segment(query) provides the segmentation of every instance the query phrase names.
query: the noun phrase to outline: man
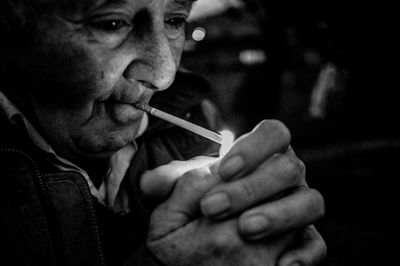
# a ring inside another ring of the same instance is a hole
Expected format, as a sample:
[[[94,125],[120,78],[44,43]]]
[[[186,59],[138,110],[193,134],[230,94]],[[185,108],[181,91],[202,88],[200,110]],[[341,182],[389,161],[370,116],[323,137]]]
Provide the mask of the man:
[[[203,81],[187,73],[177,73],[184,42],[184,25],[194,1],[178,0],[123,0],[119,1],[95,0],[38,0],[34,1],[8,0],[1,3],[1,28],[6,37],[1,50],[1,118],[0,163],[3,171],[0,180],[2,258],[16,265],[272,265],[316,264],[325,254],[325,243],[311,224],[323,215],[323,200],[319,193],[306,187],[303,166],[290,147],[290,134],[282,124],[276,121],[264,121],[250,133],[241,137],[224,158],[202,157],[190,158],[216,151],[209,143],[183,130],[159,121],[151,121],[132,105],[138,102],[151,104],[176,115],[189,117],[194,123],[211,126],[203,111]]]

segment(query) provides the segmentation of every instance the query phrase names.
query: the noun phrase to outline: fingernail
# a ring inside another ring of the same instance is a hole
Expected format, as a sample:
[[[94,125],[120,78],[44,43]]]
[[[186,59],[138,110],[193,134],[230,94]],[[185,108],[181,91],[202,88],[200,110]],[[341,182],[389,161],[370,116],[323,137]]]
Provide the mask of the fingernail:
[[[220,175],[223,177],[230,177],[234,176],[240,172],[243,168],[245,164],[245,163],[242,157],[238,155],[233,157],[228,159],[228,160],[223,162],[220,168]]]
[[[265,216],[259,214],[255,214],[248,217],[244,218],[240,221],[241,231],[244,234],[250,235],[254,235],[259,234],[264,232],[268,225],[268,222]]]
[[[201,203],[201,207],[202,211],[205,216],[215,216],[223,213],[229,210],[231,206],[230,200],[227,194],[223,193],[218,193],[208,197],[204,200]]]

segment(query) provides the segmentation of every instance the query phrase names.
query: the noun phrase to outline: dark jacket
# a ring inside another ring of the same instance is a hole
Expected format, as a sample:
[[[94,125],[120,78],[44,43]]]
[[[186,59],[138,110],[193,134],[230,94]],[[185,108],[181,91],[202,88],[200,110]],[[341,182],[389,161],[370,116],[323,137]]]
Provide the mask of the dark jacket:
[[[79,174],[70,172],[61,172],[51,165],[48,161],[23,133],[9,123],[7,119],[0,116],[0,247],[0,258],[3,262],[9,261],[14,265],[160,265],[159,261],[144,246],[150,213],[157,203],[153,202],[142,195],[138,186],[139,178],[144,171],[174,160],[184,160],[198,155],[214,153],[217,147],[209,141],[162,121],[150,117],[150,127],[143,136],[137,140],[139,148],[124,180],[132,191],[132,212],[125,215],[115,214],[98,203],[91,194],[85,178]],[[197,124],[210,128],[210,120],[206,117],[201,103],[205,96],[208,86],[203,80],[188,73],[179,73],[174,84],[169,90],[157,94],[152,101],[152,105],[168,112],[188,119]]]

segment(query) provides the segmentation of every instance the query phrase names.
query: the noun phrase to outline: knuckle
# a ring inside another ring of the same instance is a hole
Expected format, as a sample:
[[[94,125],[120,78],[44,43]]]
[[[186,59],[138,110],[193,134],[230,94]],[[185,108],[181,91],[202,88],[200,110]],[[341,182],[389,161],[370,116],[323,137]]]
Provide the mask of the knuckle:
[[[317,204],[319,207],[319,213],[318,218],[322,218],[325,214],[325,203],[324,199],[322,195],[319,191],[313,189],[313,191],[315,191],[316,198]]]
[[[263,123],[265,128],[269,129],[267,130],[272,130],[273,134],[276,135],[284,145],[289,145],[289,144],[291,141],[291,134],[289,130],[286,125],[282,122],[278,120],[268,120],[268,123]]]
[[[205,173],[204,169],[194,169],[187,172],[178,180],[177,187],[187,190],[194,190],[201,189],[204,185],[205,181],[204,177]]]
[[[185,164],[185,162],[183,161],[175,160],[173,161],[172,161],[166,165],[159,167],[159,170],[160,172],[165,171],[175,172],[178,169],[184,168]]]
[[[320,243],[319,248],[320,258],[322,259],[326,257],[328,252],[327,244],[326,243],[322,238],[322,236],[319,241]]]
[[[293,154],[288,154],[287,158],[288,160],[288,164],[290,168],[291,171],[297,175],[301,174],[305,168],[304,164],[298,157]]]
[[[296,159],[296,165],[299,175],[304,175],[306,170],[306,167],[304,162],[298,158],[299,157],[294,156]]]
[[[237,240],[233,235],[232,233],[226,230],[222,230],[217,233],[216,232],[212,238],[212,241],[211,246],[212,246],[214,250],[220,251],[225,250],[229,250],[233,249],[237,241]]]
[[[311,225],[299,231],[299,238],[304,244],[304,248],[296,252],[295,257],[302,262],[302,265],[306,265],[315,266],[320,265],[325,258],[327,254],[327,247],[325,241],[313,225]]]
[[[313,254],[313,257],[310,262],[310,265],[319,265],[327,255],[328,249],[326,243],[322,237],[319,233],[314,227],[313,230],[311,234],[313,236],[310,238],[312,242],[313,240],[313,246],[311,254]]]
[[[322,236],[320,242],[321,242],[320,249],[320,256],[321,260],[325,258],[326,257],[327,257],[328,250],[326,242],[322,239]]]
[[[178,160],[175,160],[171,161],[168,165],[176,167],[174,166],[178,166],[183,162]]]
[[[289,183],[295,184],[299,184],[301,182],[305,172],[305,165],[298,157],[293,154],[284,154],[281,159],[281,166],[284,172],[285,172]]]
[[[257,125],[256,129],[267,132],[271,130],[272,127],[273,129],[273,124],[275,120],[263,120]]]
[[[168,204],[164,203],[160,204],[162,205],[157,206],[151,214],[150,217],[150,225],[157,224],[164,219],[165,219],[165,217],[168,212]]]
[[[204,170],[200,168],[195,168],[197,169],[192,169],[188,171],[184,174],[184,176],[188,176],[189,179],[192,179],[196,181],[200,178],[197,177],[202,176],[203,176]]]
[[[195,170],[192,170],[187,172],[178,180],[178,184],[176,184],[180,187],[195,187],[198,181],[198,178],[196,177]]]
[[[314,189],[310,188],[309,191],[311,197],[312,207],[313,212],[314,210],[315,216],[315,217],[317,220],[321,218],[325,215],[325,206],[324,199],[321,193],[318,191]]]
[[[240,184],[239,188],[240,192],[240,199],[245,201],[248,202],[253,202],[256,196],[257,190],[253,183],[247,181],[249,180],[246,179],[241,179],[239,184]]]

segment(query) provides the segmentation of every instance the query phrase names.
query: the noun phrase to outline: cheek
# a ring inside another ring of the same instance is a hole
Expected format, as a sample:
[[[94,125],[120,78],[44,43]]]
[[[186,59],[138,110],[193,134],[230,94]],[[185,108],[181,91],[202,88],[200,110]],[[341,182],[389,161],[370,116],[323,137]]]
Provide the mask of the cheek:
[[[96,56],[96,51],[74,43],[60,41],[41,45],[47,49],[39,51],[33,61],[35,65],[32,69],[34,69],[33,74],[32,78],[34,86],[31,91],[36,101],[49,108],[53,108],[71,110],[82,108],[108,92],[112,86],[114,81],[109,73],[111,69],[105,69],[104,66],[108,66],[101,57]]]
[[[183,35],[177,39],[170,42],[172,52],[175,62],[176,65],[179,66],[185,43],[185,36]]]

